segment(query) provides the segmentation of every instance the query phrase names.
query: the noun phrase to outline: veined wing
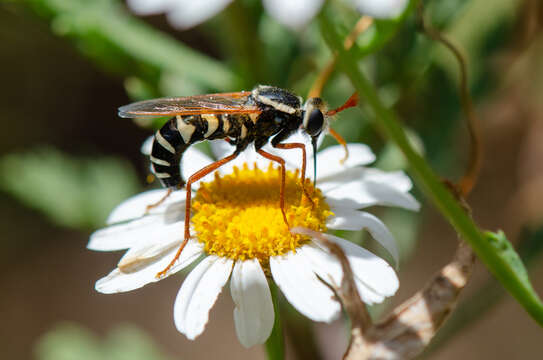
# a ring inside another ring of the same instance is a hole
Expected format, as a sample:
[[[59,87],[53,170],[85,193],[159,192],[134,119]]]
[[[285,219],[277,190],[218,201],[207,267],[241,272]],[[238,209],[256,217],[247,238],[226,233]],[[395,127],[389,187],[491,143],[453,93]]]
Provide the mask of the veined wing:
[[[241,92],[211,94],[181,97],[162,98],[142,101],[123,106],[119,108],[119,116],[125,118],[155,117],[162,116],[191,115],[202,114],[241,113],[259,113],[261,112],[256,105],[246,103],[251,92],[247,91]]]

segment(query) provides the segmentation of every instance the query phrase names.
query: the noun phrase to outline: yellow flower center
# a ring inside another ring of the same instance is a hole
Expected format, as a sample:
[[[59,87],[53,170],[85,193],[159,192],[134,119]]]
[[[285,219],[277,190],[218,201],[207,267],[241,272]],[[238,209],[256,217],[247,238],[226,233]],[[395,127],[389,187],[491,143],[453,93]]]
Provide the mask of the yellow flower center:
[[[307,236],[291,234],[284,220],[280,207],[280,172],[271,165],[266,172],[255,167],[251,170],[245,163],[242,169],[235,167],[233,173],[222,177],[215,173],[215,179],[211,182],[201,184],[192,204],[193,215],[191,221],[199,241],[205,244],[206,253],[238,260],[243,260],[257,258],[262,264],[266,264],[270,256],[280,255],[296,249],[309,240]],[[313,201],[314,207],[303,193],[299,178],[299,172],[287,171],[285,191],[285,212],[290,227],[303,227],[318,231],[326,231],[325,220],[332,213],[325,201],[320,190],[313,187],[310,180],[306,180],[305,186]]]

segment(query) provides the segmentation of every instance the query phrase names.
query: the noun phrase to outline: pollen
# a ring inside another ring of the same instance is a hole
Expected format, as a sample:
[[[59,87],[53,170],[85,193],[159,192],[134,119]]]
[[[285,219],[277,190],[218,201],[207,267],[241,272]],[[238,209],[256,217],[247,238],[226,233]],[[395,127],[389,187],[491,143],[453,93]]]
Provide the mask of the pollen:
[[[233,173],[222,177],[216,172],[214,180],[200,185],[192,205],[193,215],[191,221],[198,241],[202,242],[206,253],[237,260],[258,259],[263,265],[267,263],[270,256],[281,255],[298,248],[310,239],[305,235],[291,234],[284,220],[280,207],[280,186],[281,180],[280,171],[271,165],[265,172],[255,166],[251,169],[245,163],[242,168],[235,167]],[[325,219],[332,214],[319,189],[313,187],[311,181],[306,179],[305,186],[312,199],[313,205],[303,193],[300,180],[299,171],[294,172],[286,171],[285,212],[290,227],[304,227],[316,231],[326,231]]]

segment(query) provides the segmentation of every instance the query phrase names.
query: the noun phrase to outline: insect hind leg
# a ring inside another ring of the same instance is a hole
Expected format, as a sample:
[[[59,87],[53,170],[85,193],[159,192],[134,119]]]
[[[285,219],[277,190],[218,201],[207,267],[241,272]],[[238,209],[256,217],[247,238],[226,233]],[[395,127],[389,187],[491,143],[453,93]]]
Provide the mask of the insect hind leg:
[[[177,185],[173,187],[168,187],[165,195],[156,202],[148,205],[146,207],[144,215],[148,215],[150,211],[151,210],[159,206],[172,194],[174,190],[178,190],[182,188],[184,185],[183,181]]]
[[[160,278],[166,275],[167,273],[179,258],[190,237],[190,220],[191,200],[192,194],[191,190],[192,184],[212,172],[218,169],[218,168],[234,159],[238,156],[239,152],[237,150],[233,154],[208,165],[198,171],[189,177],[186,184],[186,199],[185,212],[184,235],[184,240],[180,245],[175,256],[165,269],[156,274],[156,278]]]

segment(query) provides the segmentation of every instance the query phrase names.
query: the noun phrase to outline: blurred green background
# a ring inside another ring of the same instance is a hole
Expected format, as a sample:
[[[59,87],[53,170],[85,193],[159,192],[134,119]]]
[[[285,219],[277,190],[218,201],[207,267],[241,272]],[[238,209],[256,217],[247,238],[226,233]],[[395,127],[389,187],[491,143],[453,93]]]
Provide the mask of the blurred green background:
[[[156,124],[139,124],[116,117],[116,107],[142,98],[250,89],[259,82],[287,88],[305,97],[315,77],[331,57],[315,21],[298,33],[287,29],[268,16],[258,0],[236,1],[215,18],[193,29],[181,32],[170,26],[163,15],[136,18],[122,2],[113,0],[23,0],[0,2],[0,122],[0,228],[4,231],[0,245],[0,311],[2,318],[0,345],[4,359],[118,359],[265,358],[263,348],[243,349],[236,339],[232,317],[233,304],[225,291],[212,311],[205,333],[192,343],[176,331],[172,319],[173,301],[182,279],[178,276],[127,294],[105,295],[94,292],[94,282],[109,271],[121,255],[86,251],[89,233],[102,225],[109,211],[122,200],[146,188],[147,163],[138,148]],[[464,49],[469,65],[470,87],[481,123],[486,155],[480,180],[469,200],[476,220],[483,228],[504,230],[527,262],[536,291],[543,293],[543,268],[538,256],[543,244],[543,142],[543,4],[537,0],[453,0],[425,2],[428,19]],[[457,65],[449,53],[420,33],[415,17],[410,14],[386,42],[367,48],[373,37],[367,33],[359,41],[361,65],[378,87],[382,98],[395,109],[422,148],[433,168],[445,178],[456,179],[463,173],[469,145],[459,101]],[[501,288],[480,264],[453,317],[424,357],[444,359],[536,359],[540,349],[541,329]],[[457,240],[453,229],[428,205],[418,215],[395,209],[375,209],[399,240],[402,256],[400,292],[387,306],[372,309],[375,316],[410,296],[453,255]],[[339,359],[348,341],[344,323],[301,325],[298,314],[286,315],[287,334],[304,334],[294,342],[287,342],[287,359],[316,357],[311,347],[316,343],[322,359]],[[364,110],[347,110],[333,126],[349,141],[367,142],[379,156],[377,165],[384,169],[402,169],[405,165],[402,156],[373,130]],[[322,96],[333,106],[339,106],[353,91],[346,77],[334,73]],[[337,25],[345,34],[359,17],[342,2],[333,0]],[[360,234],[351,235],[355,241],[366,241],[369,247],[376,246]],[[393,26],[385,21],[378,24],[382,32]]]

